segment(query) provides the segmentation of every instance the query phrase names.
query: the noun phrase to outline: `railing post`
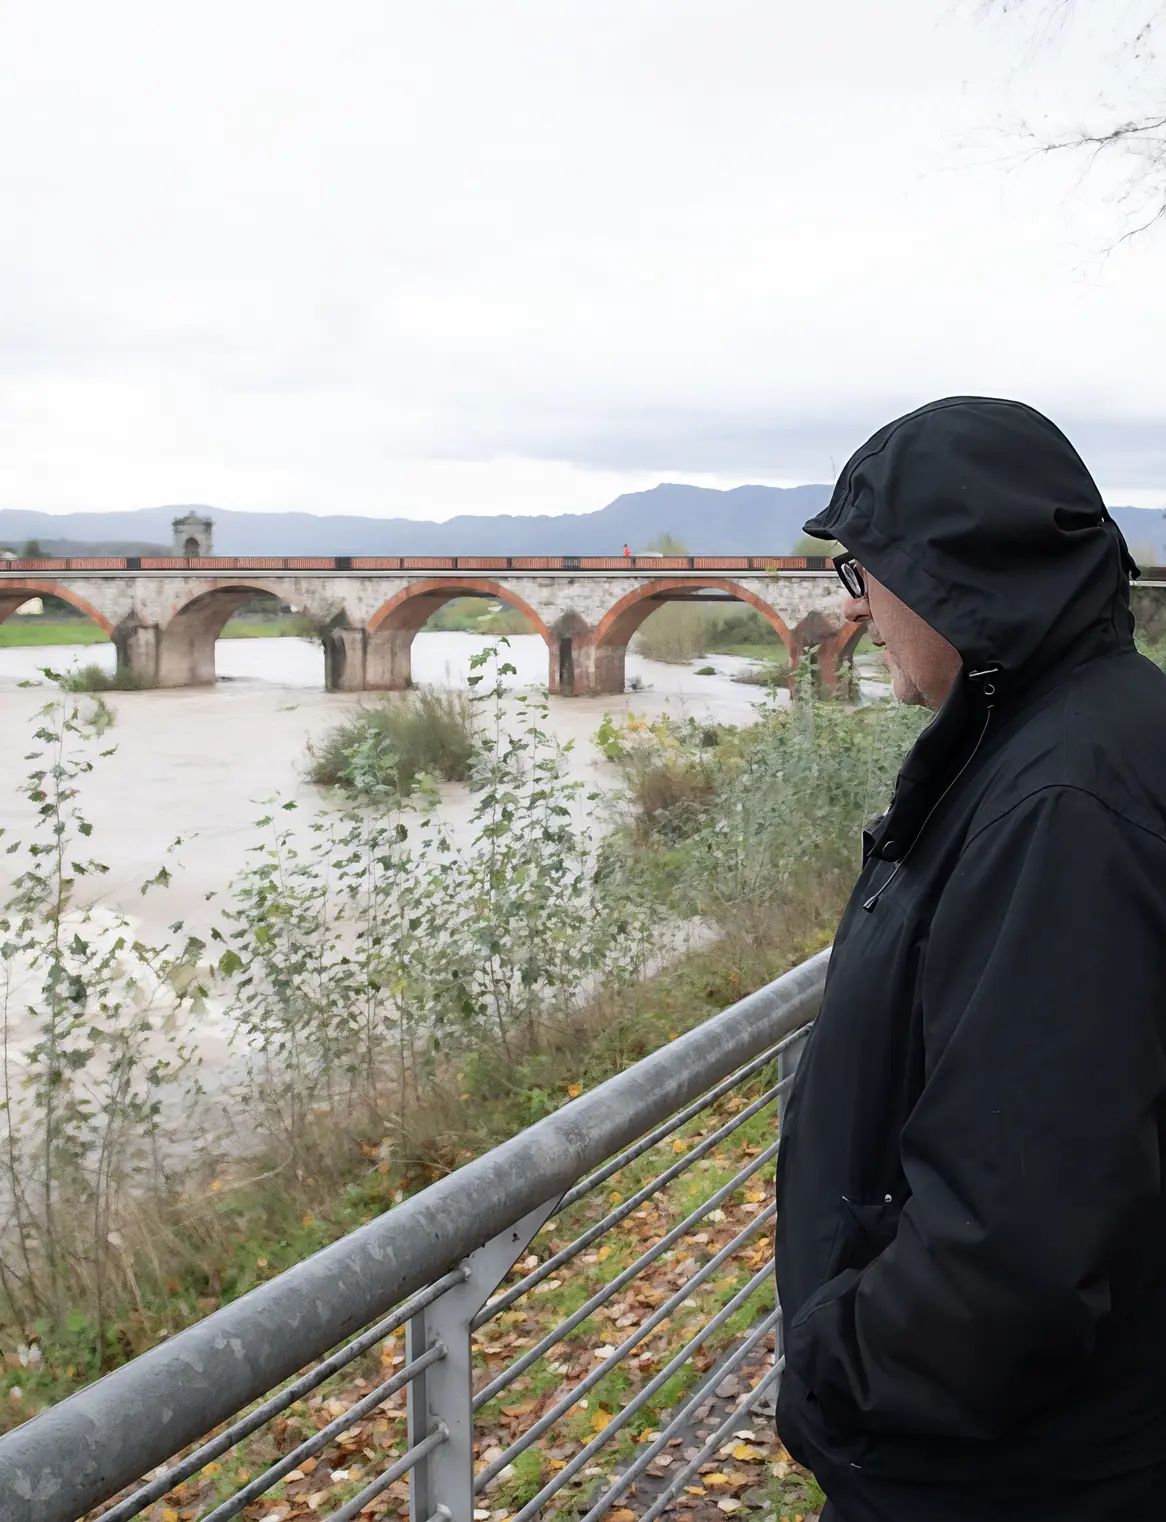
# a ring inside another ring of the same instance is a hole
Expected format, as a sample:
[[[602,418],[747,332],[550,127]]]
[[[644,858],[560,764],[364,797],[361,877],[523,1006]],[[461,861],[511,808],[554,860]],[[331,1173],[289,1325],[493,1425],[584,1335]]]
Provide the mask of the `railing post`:
[[[444,1427],[446,1440],[418,1461],[410,1473],[410,1516],[416,1522],[439,1518],[452,1522],[472,1522],[474,1506],[474,1453],[472,1327],[474,1319],[558,1205],[558,1197],[541,1205],[478,1249],[466,1261],[466,1282],[450,1290],[411,1319],[406,1326],[406,1361],[411,1362],[439,1341],[446,1354],[409,1384],[407,1410],[410,1449],[431,1433]]]

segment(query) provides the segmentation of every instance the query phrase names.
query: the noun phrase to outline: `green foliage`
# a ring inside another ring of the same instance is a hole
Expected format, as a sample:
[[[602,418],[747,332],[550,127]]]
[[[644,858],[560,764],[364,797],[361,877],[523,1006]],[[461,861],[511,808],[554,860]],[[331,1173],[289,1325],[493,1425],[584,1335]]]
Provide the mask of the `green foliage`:
[[[110,674],[97,664],[90,664],[64,673],[48,673],[64,691],[72,693],[100,693],[112,691],[134,691],[147,689],[152,685],[135,671],[119,669]]]
[[[844,547],[836,540],[822,540],[806,534],[797,540],[790,553],[795,556],[819,557],[817,556],[831,557],[837,554],[844,553]]]
[[[728,930],[751,920],[771,926],[794,912],[819,910],[824,924],[835,916],[858,870],[862,823],[884,805],[902,757],[921,727],[924,716],[917,710],[884,703],[854,711],[814,700],[808,689],[790,706],[764,705],[757,724],[744,732],[711,732],[695,723],[661,719],[651,725],[630,715],[621,730],[607,719],[596,738],[605,754],[623,766],[629,821],[624,837],[676,912]],[[619,850],[619,839],[608,842],[610,855]]]
[[[432,775],[448,780],[465,781],[469,774],[472,750],[472,706],[465,694],[421,689],[398,695],[394,694],[360,709],[335,725],[320,741],[308,743],[309,778],[319,785],[340,787],[354,797],[372,797],[384,788],[408,796],[421,776]]]
[[[114,719],[105,703],[85,705],[62,693],[39,712],[29,774],[19,789],[36,811],[32,837],[5,846],[15,868],[0,918],[0,1002],[3,1102],[0,1106],[0,1163],[9,1211],[6,1233],[0,1240],[0,1291],[12,1317],[63,1316],[66,1305],[81,1306],[95,1329],[98,1364],[104,1355],[103,1327],[111,1283],[125,1280],[116,1225],[124,1198],[157,1164],[165,1091],[183,1075],[192,1058],[181,1037],[183,1015],[203,994],[195,973],[202,942],[187,935],[179,946],[148,946],[133,936],[128,920],[101,908],[94,889],[108,868],[83,852],[93,829],[79,806],[80,782],[94,770],[93,755]],[[141,891],[170,881],[165,866]]]
[[[502,685],[515,669],[489,649],[473,658],[470,704],[477,710],[468,779],[474,799],[469,848],[456,848],[431,807],[435,797],[425,779],[409,799],[400,762],[373,731],[346,748],[344,777],[349,792],[375,805],[326,816],[297,833],[289,803],[260,821],[267,834],[233,891],[229,945],[219,971],[237,976],[233,1013],[253,1066],[253,1095],[269,1131],[295,1150],[314,1113],[361,1111],[378,1124],[392,1117],[402,1128],[418,1098],[430,1091],[442,1064],[496,1044],[510,1061],[575,1004],[585,988],[605,988],[635,975],[644,955],[647,927],[616,874],[593,880],[591,840],[579,822],[581,786],[565,776],[564,754],[546,734],[547,695],[512,697]],[[495,684],[483,694],[476,691],[491,661],[497,664]]]
[[[709,652],[731,652],[734,646],[746,645],[761,646],[776,659],[785,657],[785,649],[777,630],[755,609],[745,606],[729,608],[723,603],[702,604],[697,600],[667,604],[652,613],[636,633],[633,644],[638,653],[648,658],[673,663],[684,663]]]
[[[1137,646],[1141,653],[1151,660],[1161,669],[1166,671],[1166,634],[1152,638],[1139,633],[1136,640]]]
[[[656,552],[666,556],[675,556],[686,555],[690,552],[685,544],[669,532],[665,532],[658,535],[647,544],[644,549],[651,552]]]
[[[436,610],[423,627],[428,632],[465,632],[490,635],[504,635],[527,634],[533,632],[530,622],[520,611],[507,605],[494,609],[488,600],[482,597],[462,597],[451,599]]]

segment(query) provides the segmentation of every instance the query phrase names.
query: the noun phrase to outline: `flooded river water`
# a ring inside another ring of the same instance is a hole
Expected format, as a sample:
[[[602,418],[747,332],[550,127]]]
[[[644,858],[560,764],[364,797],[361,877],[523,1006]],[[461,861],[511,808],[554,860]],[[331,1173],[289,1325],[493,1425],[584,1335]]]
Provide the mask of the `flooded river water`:
[[[111,868],[101,885],[102,902],[126,914],[144,940],[157,939],[176,918],[198,927],[207,917],[206,893],[221,893],[246,859],[263,798],[296,798],[305,817],[329,805],[327,797],[304,777],[306,744],[369,696],[324,692],[322,650],[311,642],[286,638],[219,641],[215,655],[220,679],[214,687],[110,694],[117,721],[109,736],[117,754],[98,762],[84,786],[84,808],[93,825],[92,852]],[[558,740],[576,742],[569,766],[575,775],[610,788],[617,774],[590,741],[605,713],[689,716],[737,725],[751,723],[762,689],[732,682],[733,674],[751,663],[717,655],[700,662],[717,668],[716,676],[697,676],[692,667],[659,664],[629,654],[628,677],[643,681],[646,690],[617,696],[550,699],[550,727]],[[48,665],[58,669],[95,662],[113,670],[112,646],[73,648],[12,648],[0,650],[0,822],[10,838],[26,833],[32,809],[15,791],[26,771],[32,716],[51,694],[19,686]],[[472,656],[493,641],[463,633],[421,633],[414,642],[413,671],[419,685],[465,686]],[[535,687],[546,680],[546,647],[538,636],[511,636],[507,657],[518,669],[518,686]],[[183,836],[179,871],[169,891],[141,898],[139,885],[158,870],[170,841]],[[470,812],[467,788],[445,784],[442,806],[456,834]]]

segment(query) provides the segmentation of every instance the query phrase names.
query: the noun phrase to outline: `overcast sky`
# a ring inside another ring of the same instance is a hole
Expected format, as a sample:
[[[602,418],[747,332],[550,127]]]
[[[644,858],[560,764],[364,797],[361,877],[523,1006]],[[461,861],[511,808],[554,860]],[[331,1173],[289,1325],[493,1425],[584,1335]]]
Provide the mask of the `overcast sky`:
[[[1020,24],[982,23],[967,0],[332,0],[205,0],[183,7],[146,0],[0,5],[0,505],[60,511],[202,501],[224,507],[445,517],[457,511],[580,511],[664,479],[719,484],[827,481],[874,426],[936,395],[968,391],[1020,396],[1050,412],[1080,445],[1110,501],[1166,506],[1166,228],[1104,254],[1125,226],[1115,169],[1080,178],[1079,163],[1011,160],[1010,124],[1086,120],[1100,91],[1121,103],[1139,81],[1100,66],[1106,38],[1079,29],[1037,50]],[[1125,0],[1089,8],[1112,17]]]

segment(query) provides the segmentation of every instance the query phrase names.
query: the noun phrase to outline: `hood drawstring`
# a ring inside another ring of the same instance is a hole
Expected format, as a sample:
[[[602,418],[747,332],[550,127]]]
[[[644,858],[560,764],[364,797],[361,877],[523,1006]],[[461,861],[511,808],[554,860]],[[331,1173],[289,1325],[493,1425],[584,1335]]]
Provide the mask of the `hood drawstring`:
[[[871,912],[876,908],[882,896],[895,880],[906,863],[932,817],[974,760],[985,739],[994,709],[997,690],[995,680],[999,675],[1000,669],[997,665],[967,673],[967,680],[977,686],[987,704],[983,725],[972,749],[963,763],[931,807],[905,852],[887,879],[863,904],[864,911]]]

